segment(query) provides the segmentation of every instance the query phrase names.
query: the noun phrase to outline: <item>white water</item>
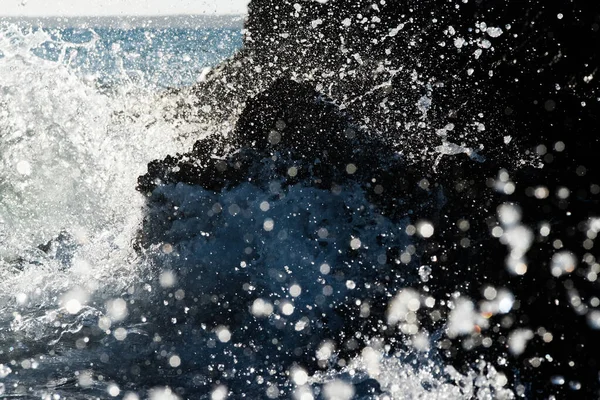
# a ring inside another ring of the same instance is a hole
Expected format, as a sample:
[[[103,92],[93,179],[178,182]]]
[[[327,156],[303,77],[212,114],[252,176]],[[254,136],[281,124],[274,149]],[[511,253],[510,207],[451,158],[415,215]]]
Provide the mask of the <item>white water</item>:
[[[162,120],[156,96],[144,88],[125,83],[111,93],[101,93],[94,85],[94,80],[87,81],[70,69],[62,59],[57,62],[47,61],[32,54],[31,50],[52,39],[41,31],[24,34],[15,25],[0,30],[0,51],[5,55],[0,60],[0,232],[0,298],[2,324],[26,335],[44,336],[44,330],[53,326],[53,315],[77,314],[77,307],[72,304],[65,314],[65,305],[74,296],[83,306],[97,289],[116,293],[135,277],[136,271],[131,243],[139,223],[144,198],[134,190],[137,176],[145,171],[148,161],[183,149],[185,144],[178,141],[173,128]],[[55,246],[55,257],[40,250],[38,246],[58,237],[63,231],[72,236],[72,242]],[[54,42],[58,46],[69,44]]]

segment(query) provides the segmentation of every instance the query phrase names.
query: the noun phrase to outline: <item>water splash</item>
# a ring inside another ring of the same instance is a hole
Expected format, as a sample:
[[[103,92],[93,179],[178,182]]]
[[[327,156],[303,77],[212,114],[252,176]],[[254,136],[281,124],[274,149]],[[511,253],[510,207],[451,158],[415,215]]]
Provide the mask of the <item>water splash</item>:
[[[197,373],[200,368],[219,370],[220,362],[243,359],[246,349],[236,341],[235,326],[182,326],[178,323],[194,307],[179,307],[187,299],[219,283],[180,282],[164,258],[185,256],[189,267],[203,257],[205,250],[219,247],[201,230],[197,241],[181,252],[182,237],[198,230],[193,218],[170,231],[176,240],[160,241],[148,259],[133,251],[131,245],[140,223],[143,198],[134,191],[135,181],[150,160],[190,148],[188,131],[196,128],[190,124],[184,129],[168,122],[161,113],[165,100],[139,80],[129,78],[136,73],[119,64],[121,84],[107,88],[96,76],[84,76],[73,67],[77,49],[93,50],[98,38],[92,33],[91,41],[71,45],[41,31],[24,31],[12,26],[0,31],[0,160],[0,219],[1,262],[0,271],[0,339],[15,344],[1,356],[0,377],[13,385],[46,379],[35,391],[35,397],[86,390],[82,396],[113,397],[125,393],[135,379],[119,381],[121,364],[127,366],[132,375],[148,374],[162,379],[166,367],[171,382],[190,381],[199,387],[211,383],[209,376]],[[257,396],[294,394],[309,399],[320,389],[326,398],[361,396],[368,398],[374,380],[384,393],[381,398],[433,396],[440,398],[513,398],[505,376],[484,362],[473,371],[459,373],[438,360],[432,361],[416,355],[436,356],[431,350],[434,337],[443,333],[422,331],[417,312],[440,313],[433,305],[441,303],[420,290],[407,289],[389,301],[388,323],[409,336],[407,342],[415,351],[408,354],[390,354],[375,340],[357,357],[341,362],[330,342],[324,341],[315,354],[320,363],[329,367],[327,373],[311,376],[299,367],[289,371],[293,381],[258,382],[287,376],[285,371],[253,373],[253,365],[239,364],[240,376],[254,378]],[[302,300],[302,294],[317,292],[343,301],[347,293],[354,292],[361,277],[330,282],[321,289],[317,275],[328,275],[335,265],[322,264],[308,276],[299,275],[295,282],[268,281],[273,286],[252,302],[252,316],[276,324],[313,306]],[[508,290],[488,288],[483,292],[487,301],[478,304],[460,294],[448,302],[446,335],[466,337],[465,343],[486,327],[489,316],[510,312],[516,300]],[[508,208],[499,215],[504,228],[498,235],[520,263],[530,246],[529,230],[512,235],[510,229],[520,225],[520,218],[511,217]],[[244,211],[235,196],[248,200],[248,192],[224,194],[234,199],[227,209],[227,225],[220,240],[228,244],[234,238],[252,241],[248,236],[230,234],[245,227],[236,223],[235,216]],[[280,233],[279,223],[286,217],[276,208],[255,199],[259,209],[269,217],[258,221],[254,231]],[[534,333],[526,328],[512,331],[508,343],[512,354],[521,354]],[[374,235],[351,232],[346,243],[355,251],[376,247]],[[448,142],[443,135],[442,146],[435,149],[436,163],[444,155],[465,153],[477,156],[470,148]],[[310,190],[294,187],[289,198],[308,209],[317,200]],[[557,252],[556,276],[574,271],[574,259]],[[177,390],[159,385],[147,391],[150,398],[178,398]],[[55,61],[40,57],[35,50],[50,44],[64,49]],[[319,240],[352,228],[341,224],[315,230]],[[213,203],[197,211],[178,203],[177,210],[199,216],[208,209],[217,214],[210,194],[200,193]],[[428,222],[409,227],[426,239],[438,231]],[[222,299],[198,297],[204,312],[212,313]],[[289,327],[295,331],[305,331],[313,319],[296,319]],[[425,121],[432,99],[426,96],[417,105]],[[165,195],[200,196],[179,185]],[[212,391],[213,398],[223,398],[229,389],[221,384]],[[600,327],[597,310],[588,314],[590,325]],[[123,345],[144,348],[138,354],[123,352]],[[358,317],[369,313],[369,304],[359,303]],[[278,241],[261,243],[275,254]],[[253,265],[230,262],[235,272]],[[498,28],[488,28],[487,35],[493,38],[502,33]],[[513,273],[525,273],[520,266],[506,264]],[[487,39],[475,43],[482,49],[490,48]],[[281,264],[283,278],[294,268]],[[424,284],[430,277],[425,268],[420,275]],[[250,191],[253,196],[268,198],[268,194]],[[241,282],[254,292],[255,282]],[[272,345],[293,348],[289,341]],[[191,343],[181,344],[179,337],[184,335]],[[596,263],[588,274],[599,274]],[[378,260],[369,258],[365,264],[376,265]],[[359,201],[353,208],[369,209]],[[153,359],[152,369],[141,362]],[[597,233],[595,219],[589,230]],[[240,250],[247,251],[247,243],[240,243]],[[166,207],[165,215],[174,211]]]
[[[121,290],[135,275],[135,256],[130,243],[139,223],[143,198],[134,190],[137,175],[145,170],[147,161],[178,151],[188,144],[180,141],[174,127],[163,120],[156,95],[147,88],[127,82],[110,93],[99,91],[94,80],[86,80],[69,67],[69,59],[61,56],[55,61],[44,59],[35,54],[42,44],[70,48],[63,41],[56,42],[43,30],[27,30],[11,25],[0,29],[0,130],[0,295],[2,326],[11,326],[10,332],[25,341],[55,337],[56,326],[78,326],[83,314],[96,312],[92,305],[94,292],[106,290]],[[97,44],[94,39],[78,46],[91,49]]]

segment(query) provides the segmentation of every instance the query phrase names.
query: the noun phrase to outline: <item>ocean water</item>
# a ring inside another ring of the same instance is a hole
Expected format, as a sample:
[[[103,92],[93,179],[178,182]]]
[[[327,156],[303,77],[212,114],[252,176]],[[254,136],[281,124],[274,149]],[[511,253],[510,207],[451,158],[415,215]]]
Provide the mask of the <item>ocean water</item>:
[[[157,27],[128,29],[105,27],[84,28],[79,26],[70,28],[47,28],[42,30],[41,43],[32,44],[31,53],[39,58],[64,64],[88,80],[92,80],[98,85],[111,85],[127,80],[136,81],[146,87],[165,88],[187,86],[194,84],[205,68],[217,65],[220,61],[232,55],[242,44],[242,37],[240,29],[228,28],[210,28],[206,29],[184,28],[161,28]],[[15,51],[21,50],[25,51],[30,45],[26,43],[18,43],[23,39],[5,32],[4,39],[10,42]],[[5,47],[2,52],[10,55],[11,50]]]
[[[411,337],[404,351],[394,353],[381,338],[352,338],[368,344],[346,360],[330,338],[343,324],[331,310],[353,297],[357,316],[368,316],[370,291],[389,247],[401,248],[404,259],[411,260],[417,238],[429,238],[437,228],[427,221],[392,221],[373,210],[361,189],[347,186],[338,193],[297,186],[283,190],[275,184],[267,189],[246,183],[219,194],[180,184],[160,187],[155,195],[164,198],[165,208],[151,210],[150,220],[157,226],[146,239],[151,245],[141,251],[137,245],[143,219],[148,217],[143,195],[135,190],[138,176],[146,172],[147,162],[187,151],[208,128],[185,125],[164,115],[173,97],[164,95],[166,88],[191,86],[209,68],[235,53],[243,43],[240,29],[144,28],[33,28],[0,23],[0,398],[53,399],[223,399],[227,398],[362,399],[511,399],[517,396],[505,373],[495,369],[496,361],[480,357],[470,370],[459,371],[441,360],[439,346],[441,336],[456,337],[486,326],[489,316],[509,314],[516,300],[508,289],[489,287],[481,304],[457,295],[439,330],[427,331],[418,323],[423,314],[434,315],[439,301],[421,290],[429,279],[431,266],[407,260],[399,279],[403,284],[394,296],[376,300],[388,302],[384,322]],[[518,275],[533,235],[516,206],[507,203],[497,211],[501,229],[495,234],[509,249],[508,267]],[[516,329],[507,340],[507,347],[518,355],[534,333]],[[575,262],[569,252],[561,252],[553,262],[557,276],[569,272]],[[477,160],[477,152],[443,141],[438,157],[467,153]],[[511,191],[509,177],[498,176],[498,191]],[[307,356],[321,367],[315,372],[298,361]],[[346,257],[347,246],[360,255]],[[429,99],[422,100],[425,119]]]

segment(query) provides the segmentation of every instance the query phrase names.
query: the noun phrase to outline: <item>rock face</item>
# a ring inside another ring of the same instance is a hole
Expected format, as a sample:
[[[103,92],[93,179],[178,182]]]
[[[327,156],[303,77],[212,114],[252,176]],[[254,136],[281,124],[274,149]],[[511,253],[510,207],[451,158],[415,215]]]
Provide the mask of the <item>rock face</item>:
[[[404,233],[410,213],[435,218],[441,201],[438,191],[420,188],[414,174],[402,158],[379,138],[356,125],[351,116],[309,85],[282,78],[261,94],[250,100],[239,118],[234,131],[225,139],[213,136],[197,141],[191,152],[150,163],[147,174],[139,178],[139,190],[148,195],[148,212],[141,235],[142,248],[150,248],[172,243],[178,260],[193,260],[188,262],[170,260],[170,255],[159,255],[161,265],[169,265],[193,283],[198,276],[211,283],[205,289],[225,296],[228,302],[238,304],[231,313],[221,311],[217,319],[222,324],[247,323],[247,304],[254,298],[239,288],[238,282],[250,281],[271,298],[277,291],[264,282],[266,275],[280,263],[277,248],[270,247],[270,239],[262,237],[262,219],[273,209],[289,208],[288,213],[299,216],[311,229],[297,229],[296,239],[318,240],[319,246],[297,248],[280,238],[290,234],[284,229],[277,235],[303,262],[295,261],[296,274],[302,274],[303,288],[308,291],[306,302],[314,301],[315,292],[307,288],[319,281],[319,273],[317,262],[346,265],[349,271],[337,271],[336,293],[346,292],[338,287],[348,280],[359,286],[375,285],[366,297],[382,299],[373,304],[371,312],[380,319],[388,305],[385,296],[395,292],[401,281],[416,279],[415,265],[401,273],[394,266],[400,251],[414,241]],[[362,290],[357,289],[353,296],[327,302],[316,308],[329,322],[324,328],[329,335],[317,335],[304,351],[315,351],[322,338],[339,339],[356,329],[353,316],[344,310]],[[243,252],[244,244],[236,245],[234,237],[254,236],[253,242],[263,243],[249,258],[241,256],[248,269],[229,276],[226,270],[232,266],[219,264],[228,253]],[[194,248],[213,254],[209,249],[225,240],[229,248],[213,249],[216,258],[194,254]],[[353,239],[352,232],[366,244],[371,243],[366,259],[361,255],[360,244],[350,245]],[[214,222],[215,214],[223,214],[226,221]],[[262,213],[258,208],[261,197],[267,206]],[[275,225],[288,217],[270,218]],[[246,216],[247,222],[240,225],[238,214]],[[230,196],[236,199],[232,204],[225,204]],[[218,229],[217,225],[230,226],[229,230]],[[309,362],[303,357],[296,357],[297,362]],[[213,321],[214,314],[202,322]]]
[[[323,189],[334,190],[338,186],[352,182],[362,186],[374,204],[379,205],[383,212],[399,217],[407,216],[409,209],[427,208],[428,192],[420,188],[405,161],[378,136],[370,134],[355,123],[351,116],[309,85],[282,78],[265,91],[249,101],[238,120],[234,131],[225,139],[213,135],[197,141],[190,153],[155,161],[149,165],[147,174],[139,178],[139,190],[150,194],[157,186],[176,183],[195,185],[216,192],[250,181],[256,184],[268,185],[270,181],[283,178],[286,186],[301,183]]]
[[[242,365],[256,365],[256,375],[300,365],[310,372],[330,365],[329,359],[315,357],[321,347],[334,349],[340,357],[356,354],[363,348],[352,339],[355,332],[373,329],[386,336],[384,326],[376,323],[385,317],[389,297],[410,282],[418,282],[418,271],[408,252],[400,263],[400,254],[420,246],[407,232],[411,214],[427,215],[435,219],[441,202],[438,191],[422,189],[403,159],[380,139],[357,125],[351,116],[309,85],[282,78],[256,97],[249,100],[234,129],[226,138],[212,136],[198,141],[190,152],[150,163],[147,174],[139,178],[139,190],[148,195],[148,208],[138,243],[164,274],[173,274],[177,281],[176,289],[187,295],[177,303],[177,310],[164,316],[165,323],[174,318],[183,331],[203,325],[210,333],[226,327],[233,343],[245,343],[251,338],[252,346],[245,344],[230,351]],[[238,387],[243,376],[220,376],[214,377]],[[202,374],[209,375],[206,363],[190,358],[185,361],[194,364]],[[280,382],[286,375],[279,373],[272,378]],[[206,340],[199,336],[199,346],[206,347]],[[229,366],[232,360],[224,359],[223,364]]]
[[[481,299],[483,286],[508,287],[519,301],[517,310],[493,324],[493,347],[481,352],[510,359],[509,365],[521,369],[521,378],[531,396],[561,395],[571,389],[551,385],[550,376],[560,375],[591,396],[597,390],[597,342],[589,323],[592,314],[577,304],[593,301],[598,292],[587,272],[596,270],[588,218],[596,216],[599,206],[598,170],[592,161],[600,149],[597,132],[600,112],[595,66],[600,62],[599,11],[591,6],[542,2],[471,1],[467,3],[339,1],[318,2],[252,0],[243,51],[213,71],[201,85],[182,91],[175,115],[185,120],[200,120],[209,124],[234,123],[236,128],[198,140],[190,152],[150,163],[147,174],[139,178],[139,190],[148,195],[148,215],[140,241],[146,249],[181,240],[176,224],[204,216],[194,210],[186,216],[168,209],[184,207],[195,198],[186,194],[189,187],[204,190],[199,197],[218,203],[219,196],[232,190],[240,196],[249,185],[264,191],[264,197],[285,201],[281,194],[304,187],[332,194],[346,193],[354,185],[360,188],[375,214],[400,225],[425,220],[434,222],[437,234],[428,241],[409,239],[422,263],[434,264],[432,275],[424,284],[431,295],[445,300],[458,292],[473,299]],[[518,277],[506,271],[507,248],[489,232],[500,225],[495,208],[504,203],[517,203],[522,211],[524,224],[536,232],[528,256],[528,273]],[[381,270],[363,275],[366,281],[380,274],[379,289],[367,295],[380,299],[403,285],[394,271],[395,260],[400,260],[408,242],[389,244]],[[558,279],[549,268],[553,254],[564,248],[585,262],[584,273]],[[384,306],[372,308],[371,319],[351,322],[341,299],[330,316],[343,326],[336,333],[373,328],[384,313]],[[507,352],[505,344],[517,328],[532,329],[538,336],[520,357]],[[458,339],[445,347],[447,357],[458,364],[473,360],[475,353],[459,350],[483,341],[477,334],[462,345]],[[239,309],[253,299],[231,288]],[[243,317],[236,313],[214,322],[233,321],[243,325]],[[555,362],[537,366],[535,359],[549,353]],[[541,234],[540,226],[552,220],[551,234]],[[487,161],[480,163],[464,155],[481,154]],[[317,344],[314,338],[302,343],[312,351]],[[220,290],[237,279],[228,277]],[[190,264],[179,268],[189,275]],[[574,358],[576,367],[564,370]]]

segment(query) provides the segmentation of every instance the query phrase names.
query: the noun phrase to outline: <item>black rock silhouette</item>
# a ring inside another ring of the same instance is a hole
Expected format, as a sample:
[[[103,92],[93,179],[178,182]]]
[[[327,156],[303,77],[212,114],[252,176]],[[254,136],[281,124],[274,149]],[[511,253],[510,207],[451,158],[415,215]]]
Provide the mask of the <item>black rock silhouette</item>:
[[[213,136],[197,141],[190,153],[168,157],[164,160],[150,163],[147,174],[139,178],[139,190],[150,194],[156,186],[179,182],[218,192],[249,180],[257,184],[268,184],[271,179],[283,179],[287,185],[303,181],[315,187],[335,190],[336,186],[352,181],[363,187],[374,203],[381,207],[382,212],[401,217],[420,209],[435,213],[435,207],[428,207],[430,194],[419,187],[413,170],[405,163],[400,155],[380,138],[369,133],[355,124],[351,116],[309,85],[281,77],[267,90],[249,101],[239,118],[233,133],[226,139]]]

